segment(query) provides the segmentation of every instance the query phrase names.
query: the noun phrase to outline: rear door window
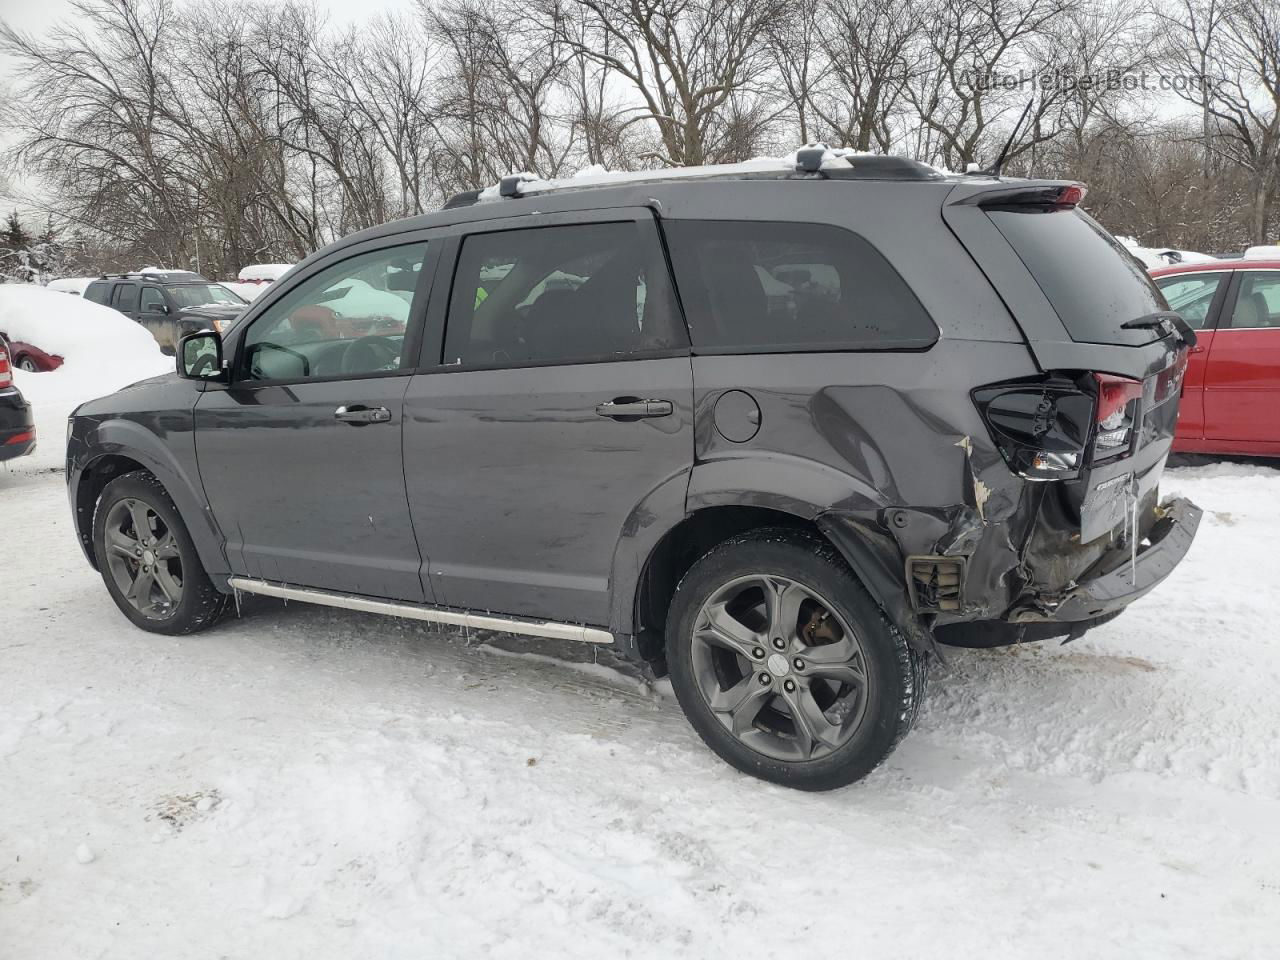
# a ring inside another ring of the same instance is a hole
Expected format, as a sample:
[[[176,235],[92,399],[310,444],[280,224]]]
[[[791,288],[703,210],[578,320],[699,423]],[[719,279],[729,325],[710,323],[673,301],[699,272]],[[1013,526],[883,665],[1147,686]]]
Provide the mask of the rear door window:
[[[1196,330],[1204,327],[1217,292],[1230,274],[1227,270],[1201,273],[1174,275],[1160,278],[1156,282],[1171,309],[1179,313]]]
[[[138,312],[139,288],[136,283],[117,283],[112,295],[111,306],[122,312]]]
[[[832,225],[783,222],[670,220],[662,222],[694,348],[712,352],[793,351],[856,349],[907,349],[927,347],[937,340],[938,332],[928,313],[892,265],[864,237]]]
[[[510,366],[592,360],[622,359],[686,346],[660,248],[652,226],[629,222],[577,224],[475,234],[465,238],[456,267],[447,323],[444,358],[449,365]]]
[[[110,288],[110,284],[104,281],[94,281],[88,285],[83,294],[84,298],[92,302],[105,305],[106,304]]]
[[[1229,322],[1222,325],[1242,329],[1263,329],[1280,327],[1280,272],[1247,271],[1242,273],[1238,294]]]
[[[1139,345],[1154,341],[1163,335],[1158,329],[1122,330],[1121,323],[1170,308],[1142,264],[1088,215],[1079,209],[1031,206],[985,207],[987,214],[1026,266],[1074,341],[1106,344]]]

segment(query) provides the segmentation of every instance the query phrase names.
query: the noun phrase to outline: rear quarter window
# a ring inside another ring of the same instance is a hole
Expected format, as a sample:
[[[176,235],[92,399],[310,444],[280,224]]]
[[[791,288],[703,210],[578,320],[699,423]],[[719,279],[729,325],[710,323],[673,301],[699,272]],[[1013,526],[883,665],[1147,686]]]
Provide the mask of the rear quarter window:
[[[987,214],[1032,275],[1074,341],[1106,344],[1141,345],[1161,338],[1161,331],[1152,329],[1122,330],[1121,323],[1170,308],[1142,264],[1087,214],[1076,208],[1012,206],[985,208]]]
[[[837,226],[794,222],[663,220],[663,225],[694,348],[718,352],[750,352],[928,348],[939,334],[928,313],[892,265],[865,238]]]

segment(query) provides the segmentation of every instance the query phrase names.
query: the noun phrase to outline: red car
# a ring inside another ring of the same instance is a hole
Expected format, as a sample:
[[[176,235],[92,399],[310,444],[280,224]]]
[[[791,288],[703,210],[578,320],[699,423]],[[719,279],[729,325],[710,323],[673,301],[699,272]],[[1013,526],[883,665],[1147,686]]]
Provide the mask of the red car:
[[[15,340],[8,340],[9,357],[13,367],[29,372],[47,372],[56,369],[62,365],[64,359],[58,355],[51,355],[31,344]],[[0,340],[6,339],[4,332],[0,331]]]
[[[1174,452],[1268,456],[1280,456],[1280,260],[1235,260],[1164,267],[1150,271],[1172,308],[1197,329],[1198,344],[1190,351],[1173,448]]]

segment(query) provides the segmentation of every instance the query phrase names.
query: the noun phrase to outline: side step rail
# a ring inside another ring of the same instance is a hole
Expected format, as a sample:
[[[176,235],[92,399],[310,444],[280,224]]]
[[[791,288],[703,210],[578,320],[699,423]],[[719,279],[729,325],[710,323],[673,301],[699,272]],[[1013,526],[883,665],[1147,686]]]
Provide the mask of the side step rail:
[[[381,600],[366,597],[291,586],[259,580],[232,576],[228,582],[232,588],[248,593],[346,609],[464,627],[536,637],[600,644],[612,644],[614,639],[610,631],[581,625],[549,621],[532,621],[500,616],[485,615],[436,607]]]

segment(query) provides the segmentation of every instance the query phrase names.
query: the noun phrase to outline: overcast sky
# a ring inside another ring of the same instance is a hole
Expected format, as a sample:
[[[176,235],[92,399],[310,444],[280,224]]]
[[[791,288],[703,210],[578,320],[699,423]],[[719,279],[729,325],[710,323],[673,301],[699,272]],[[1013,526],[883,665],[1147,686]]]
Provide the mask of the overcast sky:
[[[57,23],[67,21],[74,13],[70,0],[0,0],[0,19],[9,25],[38,35],[47,31]],[[382,10],[411,10],[416,5],[414,0],[314,0],[317,7],[328,12],[334,22],[344,23],[365,19]],[[4,93],[12,78],[13,65],[0,53],[0,97]],[[0,170],[0,197],[4,194],[7,179],[9,187],[20,193],[31,188]],[[0,200],[0,216],[11,207],[25,208],[23,204]],[[6,131],[0,129],[0,147],[7,146],[9,142]],[[176,0],[181,4],[190,0]]]

